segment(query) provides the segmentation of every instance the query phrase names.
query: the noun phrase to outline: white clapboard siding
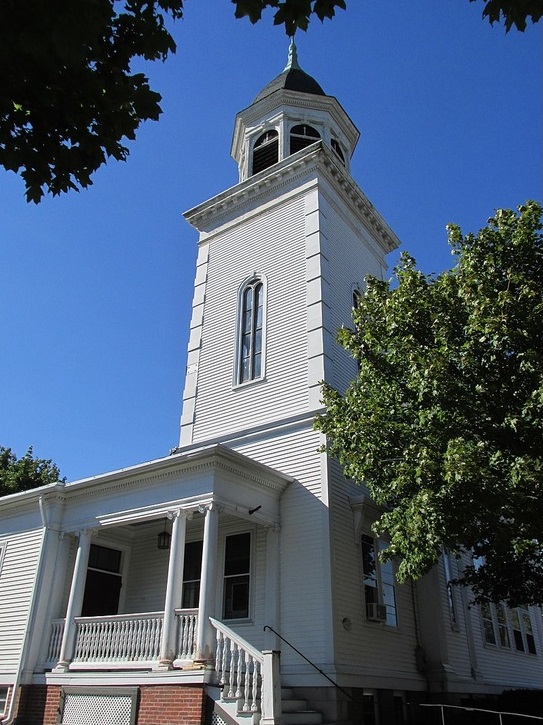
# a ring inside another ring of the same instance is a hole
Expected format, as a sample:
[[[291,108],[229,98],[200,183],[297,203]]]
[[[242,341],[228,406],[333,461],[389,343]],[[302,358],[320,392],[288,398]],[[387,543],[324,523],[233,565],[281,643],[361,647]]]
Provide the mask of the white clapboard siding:
[[[123,613],[155,612],[164,610],[165,596],[168,569],[169,551],[157,549],[157,541],[158,533],[164,529],[164,522],[160,521],[156,525],[139,528],[132,543],[129,568],[123,575],[123,585],[126,589]],[[168,528],[171,529],[171,523],[168,521]]]
[[[37,529],[23,533],[0,539],[0,547],[5,549],[0,576],[0,674],[13,673],[17,667],[24,638],[25,628],[29,612],[39,556],[43,530]]]
[[[388,678],[393,673],[405,682],[410,681],[417,690],[423,681],[416,670],[414,653],[417,644],[411,584],[396,586],[396,597],[398,628],[393,628],[366,620],[362,578],[361,550],[355,530],[353,513],[349,504],[349,497],[359,496],[366,491],[343,478],[338,464],[330,461],[332,542],[334,607],[337,612],[335,620],[338,625],[346,617],[350,622],[350,630],[340,626],[336,626],[336,656],[338,662],[363,676],[374,678]],[[360,652],[364,652],[364,657],[360,659]]]
[[[353,290],[357,289],[363,294],[365,278],[369,275],[380,277],[385,266],[385,257],[378,252],[377,242],[370,247],[369,235],[357,221],[352,219],[347,209],[337,205],[331,205],[325,196],[321,202],[324,218],[324,232],[328,242],[330,305],[330,324],[333,340],[341,326],[353,327],[352,314]],[[351,380],[355,377],[357,368],[355,360],[338,343],[334,342],[332,355],[333,361],[333,378],[328,382],[343,392]]]
[[[328,509],[321,499],[321,455],[317,451],[320,439],[310,424],[306,428],[235,445],[237,450],[296,479],[288,486],[281,499],[280,557],[281,577],[280,591],[282,620],[280,625],[281,633],[313,661],[323,663],[330,657],[330,605],[328,537]],[[286,647],[282,649],[282,666],[286,668],[300,664],[300,659]]]
[[[272,419],[291,416],[307,408],[305,301],[299,298],[304,284],[304,236],[303,197],[298,197],[248,220],[212,239],[210,246],[200,353],[198,367],[198,387],[195,417],[194,442],[260,425]],[[245,386],[233,386],[234,377],[238,292],[242,283],[255,272],[266,277],[266,339],[265,358],[266,380]],[[290,262],[285,269],[286,258]]]

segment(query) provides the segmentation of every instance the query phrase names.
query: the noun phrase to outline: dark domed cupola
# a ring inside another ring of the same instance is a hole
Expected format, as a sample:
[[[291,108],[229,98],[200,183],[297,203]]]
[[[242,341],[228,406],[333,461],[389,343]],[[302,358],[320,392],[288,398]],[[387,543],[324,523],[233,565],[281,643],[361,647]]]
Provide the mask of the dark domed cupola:
[[[338,161],[349,170],[349,162],[359,136],[357,129],[334,97],[327,95],[317,81],[299,67],[295,43],[291,40],[287,65],[281,73],[263,88],[249,107],[237,114],[232,147],[232,156],[238,162],[240,182],[260,172],[318,142],[322,142],[332,149]]]
[[[277,91],[284,89],[304,93],[325,96],[326,94],[316,80],[302,70],[298,63],[296,47],[292,39],[289,49],[288,61],[284,71],[261,90],[252,103],[256,103],[264,98]]]

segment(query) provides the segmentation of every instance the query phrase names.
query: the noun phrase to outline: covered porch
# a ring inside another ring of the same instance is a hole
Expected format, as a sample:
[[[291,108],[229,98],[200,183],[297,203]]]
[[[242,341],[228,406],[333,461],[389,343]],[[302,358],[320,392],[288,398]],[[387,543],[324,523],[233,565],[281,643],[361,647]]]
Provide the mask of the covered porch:
[[[278,616],[279,548],[279,498],[290,479],[218,445],[191,455],[167,458],[162,465],[172,475],[163,486],[149,486],[141,477],[122,503],[144,496],[149,500],[142,506],[120,510],[110,505],[106,482],[96,488],[92,505],[107,511],[94,515],[87,526],[60,534],[71,545],[66,571],[55,574],[65,593],[56,596],[66,604],[48,609],[52,615],[45,629],[40,669],[58,674],[79,671],[143,670],[158,671],[201,668],[214,662],[224,636],[211,622],[222,622],[234,632],[240,625],[249,643],[256,632],[256,652],[274,645],[262,635],[263,623],[276,624]],[[187,496],[171,499],[173,488]]]

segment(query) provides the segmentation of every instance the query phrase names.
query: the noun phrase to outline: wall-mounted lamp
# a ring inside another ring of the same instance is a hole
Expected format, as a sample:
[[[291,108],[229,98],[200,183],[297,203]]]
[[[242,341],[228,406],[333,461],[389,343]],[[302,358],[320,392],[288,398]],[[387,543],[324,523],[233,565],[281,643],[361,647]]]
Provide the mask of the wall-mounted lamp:
[[[251,515],[258,511],[263,507],[260,505],[252,509],[248,510],[248,514]]]
[[[159,550],[170,550],[171,535],[166,529],[166,519],[164,525],[164,530],[158,534],[158,539],[157,546]]]

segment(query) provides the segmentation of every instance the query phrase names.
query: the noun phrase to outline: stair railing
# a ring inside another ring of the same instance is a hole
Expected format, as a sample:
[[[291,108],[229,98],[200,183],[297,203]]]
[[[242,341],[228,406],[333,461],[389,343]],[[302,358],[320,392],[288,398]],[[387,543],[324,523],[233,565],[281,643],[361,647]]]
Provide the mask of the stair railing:
[[[459,706],[443,704],[427,703],[420,703],[420,707],[439,707],[441,714],[441,721],[442,725],[445,725],[445,708],[464,711],[465,713],[474,712],[489,713],[495,715],[499,718],[499,724],[503,725],[503,720],[502,716],[511,716],[517,718],[526,718],[543,721],[543,717],[534,715],[519,713],[515,713],[500,711],[469,707],[470,706]]]
[[[241,711],[246,713],[258,711],[258,689],[260,684],[261,691],[260,706],[261,722],[267,725],[273,725],[280,720],[281,710],[279,652],[271,651],[261,652],[220,621],[210,617],[210,622],[216,631],[215,669],[225,698],[241,701]]]
[[[272,627],[268,625],[263,626],[264,631],[269,630],[275,634],[282,641],[286,644],[299,655],[330,682],[336,689],[340,691],[350,699],[354,700],[353,695],[339,685],[333,680],[314,663],[310,660]]]

